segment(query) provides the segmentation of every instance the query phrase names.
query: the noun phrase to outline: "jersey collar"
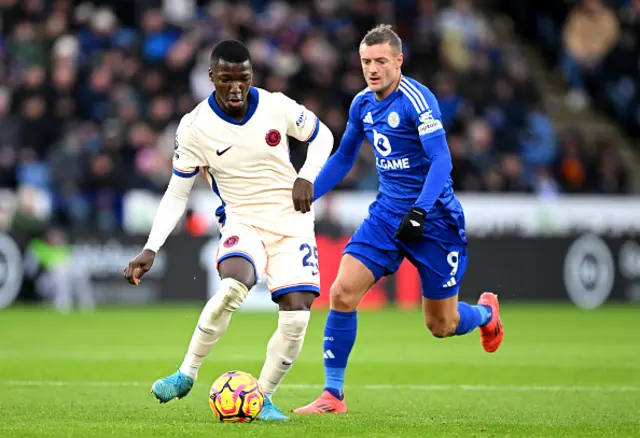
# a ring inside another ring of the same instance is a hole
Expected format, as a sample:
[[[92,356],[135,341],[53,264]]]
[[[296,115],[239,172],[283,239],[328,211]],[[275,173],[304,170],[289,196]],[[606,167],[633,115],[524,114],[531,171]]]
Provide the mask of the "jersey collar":
[[[215,99],[215,90],[208,99],[208,103],[210,107],[218,117],[229,123],[236,125],[243,125],[247,123],[251,118],[254,114],[257,108],[259,99],[259,94],[258,89],[252,86],[250,89],[248,96],[249,104],[249,108],[242,121],[238,121],[228,115],[220,108]]]

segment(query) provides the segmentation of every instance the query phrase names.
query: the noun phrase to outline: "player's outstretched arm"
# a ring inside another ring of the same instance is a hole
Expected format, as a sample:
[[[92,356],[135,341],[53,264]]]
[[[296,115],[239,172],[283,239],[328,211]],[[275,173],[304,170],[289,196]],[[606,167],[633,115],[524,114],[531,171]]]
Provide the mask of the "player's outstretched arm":
[[[186,210],[189,195],[194,183],[195,178],[176,175],[174,171],[167,188],[158,207],[148,239],[143,251],[134,258],[125,269],[124,275],[128,282],[138,286],[141,277],[150,270],[153,264],[156,254],[171,233]]]
[[[316,178],[314,188],[314,201],[333,189],[336,185],[342,181],[353,167],[355,163],[360,147],[365,138],[365,134],[361,118],[359,112],[362,92],[354,97],[350,105],[347,125],[339,146],[337,150],[329,159]]]
[[[327,126],[318,120],[318,131],[313,140],[308,145],[306,160],[298,174],[298,179],[295,181],[292,194],[295,210],[304,213],[311,211],[311,207],[314,195],[314,183],[320,171],[325,164],[333,148],[334,138],[332,133]]]
[[[354,124],[350,121],[341,140],[338,150],[331,156],[323,167],[315,180],[314,191],[314,201],[333,189],[337,184],[341,182],[353,167],[361,145],[365,137],[364,132],[359,125]]]
[[[300,178],[307,179],[314,183],[313,201],[314,201],[329,191],[342,180],[353,166],[360,146],[364,138],[364,132],[357,108],[358,96],[353,101],[349,111],[349,121],[337,152],[327,161],[333,147],[333,136],[328,128],[320,122],[316,115],[283,94],[277,92],[278,105],[282,107],[288,126],[288,134],[301,141],[309,143],[307,159],[299,174]]]
[[[333,149],[334,142],[334,138],[332,133],[326,125],[320,121],[318,121],[318,132],[315,138],[308,146],[306,159],[298,174],[299,177],[307,180],[313,183],[316,179],[320,171],[327,161]]]

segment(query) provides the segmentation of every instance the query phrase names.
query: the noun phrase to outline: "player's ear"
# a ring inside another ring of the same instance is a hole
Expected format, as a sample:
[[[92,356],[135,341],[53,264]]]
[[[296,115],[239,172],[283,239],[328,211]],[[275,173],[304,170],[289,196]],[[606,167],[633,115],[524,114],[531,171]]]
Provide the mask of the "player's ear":
[[[398,54],[398,58],[397,59],[399,68],[400,67],[401,67],[403,63],[403,54],[402,52]]]
[[[214,75],[213,70],[210,65],[208,70],[208,74],[209,78],[212,83],[214,82]]]

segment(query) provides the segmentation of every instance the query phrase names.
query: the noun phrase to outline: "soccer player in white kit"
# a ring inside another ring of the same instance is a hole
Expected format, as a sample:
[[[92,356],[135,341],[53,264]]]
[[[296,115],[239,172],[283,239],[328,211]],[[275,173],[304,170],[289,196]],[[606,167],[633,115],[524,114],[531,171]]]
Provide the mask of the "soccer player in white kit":
[[[279,306],[278,326],[267,347],[267,357],[259,379],[266,396],[265,405],[258,420],[288,421],[270,398],[301,352],[313,301],[321,293],[314,228],[313,182],[332,151],[333,137],[330,130],[310,111],[281,93],[272,93],[252,86],[252,69],[249,51],[240,41],[226,40],[217,44],[212,51],[210,77],[216,90],[181,119],[177,132],[172,177],[160,204],[147,242],[142,252],[131,261],[123,275],[134,286],[153,264],[155,255],[182,216],[196,175],[201,173],[223,202],[216,214],[221,224],[221,239],[217,257],[218,271],[222,279],[219,289],[204,307],[183,362],[177,372],[154,383],[151,390],[161,403],[187,395],[193,385],[204,359],[226,330],[233,312],[240,306],[252,287],[265,275],[273,299]],[[291,163],[287,135],[309,143],[306,161],[297,175]]]

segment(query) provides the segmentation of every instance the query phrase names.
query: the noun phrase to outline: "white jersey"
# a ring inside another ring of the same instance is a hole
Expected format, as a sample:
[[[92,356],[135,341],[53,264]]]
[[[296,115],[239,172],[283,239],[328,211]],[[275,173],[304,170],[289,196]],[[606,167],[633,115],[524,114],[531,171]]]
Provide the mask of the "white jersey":
[[[284,236],[303,237],[314,236],[314,210],[305,214],[295,211],[292,199],[293,184],[298,175],[290,162],[288,135],[304,142],[311,142],[318,133],[320,123],[317,117],[303,106],[281,93],[273,93],[252,86],[249,95],[249,110],[241,123],[227,116],[217,105],[213,95],[198,104],[195,109],[182,118],[176,134],[176,148],[173,161],[174,174],[185,177],[195,176],[200,171],[223,202],[227,222],[231,224],[244,224]]]

